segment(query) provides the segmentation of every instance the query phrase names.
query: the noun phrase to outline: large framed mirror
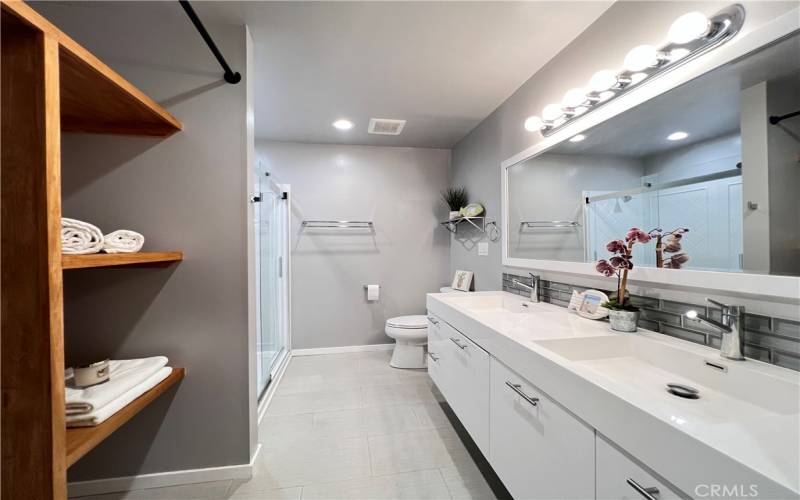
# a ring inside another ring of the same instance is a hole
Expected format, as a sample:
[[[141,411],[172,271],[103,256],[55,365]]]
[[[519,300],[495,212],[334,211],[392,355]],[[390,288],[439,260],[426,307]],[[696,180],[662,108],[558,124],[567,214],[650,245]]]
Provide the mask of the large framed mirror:
[[[607,242],[623,238],[632,227],[663,233],[662,245],[651,244],[635,246],[633,280],[799,299],[800,284],[800,116],[791,116],[772,124],[769,117],[789,115],[800,110],[800,30],[795,29],[745,52],[699,75],[675,77],[673,86],[592,126],[572,124],[561,133],[503,163],[503,264],[508,266],[596,275],[593,262],[608,257]]]

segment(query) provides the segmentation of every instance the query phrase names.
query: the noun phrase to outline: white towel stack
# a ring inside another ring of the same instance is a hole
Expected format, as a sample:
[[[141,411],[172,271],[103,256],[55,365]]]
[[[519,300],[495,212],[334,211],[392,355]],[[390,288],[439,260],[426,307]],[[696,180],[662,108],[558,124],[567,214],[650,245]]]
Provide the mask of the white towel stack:
[[[79,220],[68,218],[61,218],[61,228],[62,254],[91,254],[99,252],[103,247],[104,237],[100,229],[93,225]]]
[[[148,358],[127,360],[113,360],[109,361],[110,378],[107,382],[86,388],[70,387],[69,382],[65,390],[66,402],[66,418],[68,427],[82,427],[98,425],[168,377],[172,371],[171,367],[166,366],[168,359],[162,356]]]
[[[134,253],[140,251],[144,243],[144,235],[133,231],[123,229],[115,231],[104,236],[103,252],[108,253]]]
[[[137,232],[123,229],[114,231],[104,236],[98,227],[86,222],[69,218],[62,218],[61,222],[62,226],[61,232],[62,254],[93,254],[102,251],[109,253],[135,253],[140,251],[144,243],[144,236]]]

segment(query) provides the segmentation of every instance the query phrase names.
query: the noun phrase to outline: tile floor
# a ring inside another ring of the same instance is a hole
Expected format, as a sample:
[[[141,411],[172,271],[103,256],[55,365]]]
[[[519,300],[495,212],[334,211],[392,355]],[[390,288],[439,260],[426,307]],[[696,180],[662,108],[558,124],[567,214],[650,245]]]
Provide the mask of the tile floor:
[[[84,498],[95,500],[139,499],[370,499],[472,499],[489,500],[510,498],[460,425],[452,416],[424,370],[400,370],[389,367],[390,351],[297,357],[292,359],[261,424],[260,437],[262,448],[249,481],[225,481],[146,490]]]

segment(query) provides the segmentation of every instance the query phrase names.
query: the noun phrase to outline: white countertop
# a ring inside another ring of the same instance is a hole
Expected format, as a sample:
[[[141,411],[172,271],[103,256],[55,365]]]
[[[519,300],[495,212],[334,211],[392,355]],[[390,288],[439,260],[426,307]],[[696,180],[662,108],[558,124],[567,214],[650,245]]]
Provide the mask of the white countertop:
[[[731,361],[720,358],[718,350],[645,330],[630,335],[611,331],[607,322],[585,319],[564,308],[544,303],[530,303],[521,297],[505,292],[478,292],[467,294],[428,294],[428,310],[436,314],[603,434],[690,495],[697,484],[759,484],[760,498],[787,498],[800,496],[800,373],[757,361]],[[666,392],[666,382],[682,383],[700,389],[700,400],[681,399]],[[728,369],[724,373],[704,365],[705,359]]]

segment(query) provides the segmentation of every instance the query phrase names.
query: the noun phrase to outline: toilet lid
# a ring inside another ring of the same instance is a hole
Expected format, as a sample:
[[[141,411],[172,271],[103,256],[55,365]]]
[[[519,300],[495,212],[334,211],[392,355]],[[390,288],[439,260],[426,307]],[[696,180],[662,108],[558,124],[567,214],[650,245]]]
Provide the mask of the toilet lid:
[[[424,315],[410,315],[408,316],[404,316],[391,318],[386,321],[387,326],[396,328],[415,329],[427,328],[427,317]]]

